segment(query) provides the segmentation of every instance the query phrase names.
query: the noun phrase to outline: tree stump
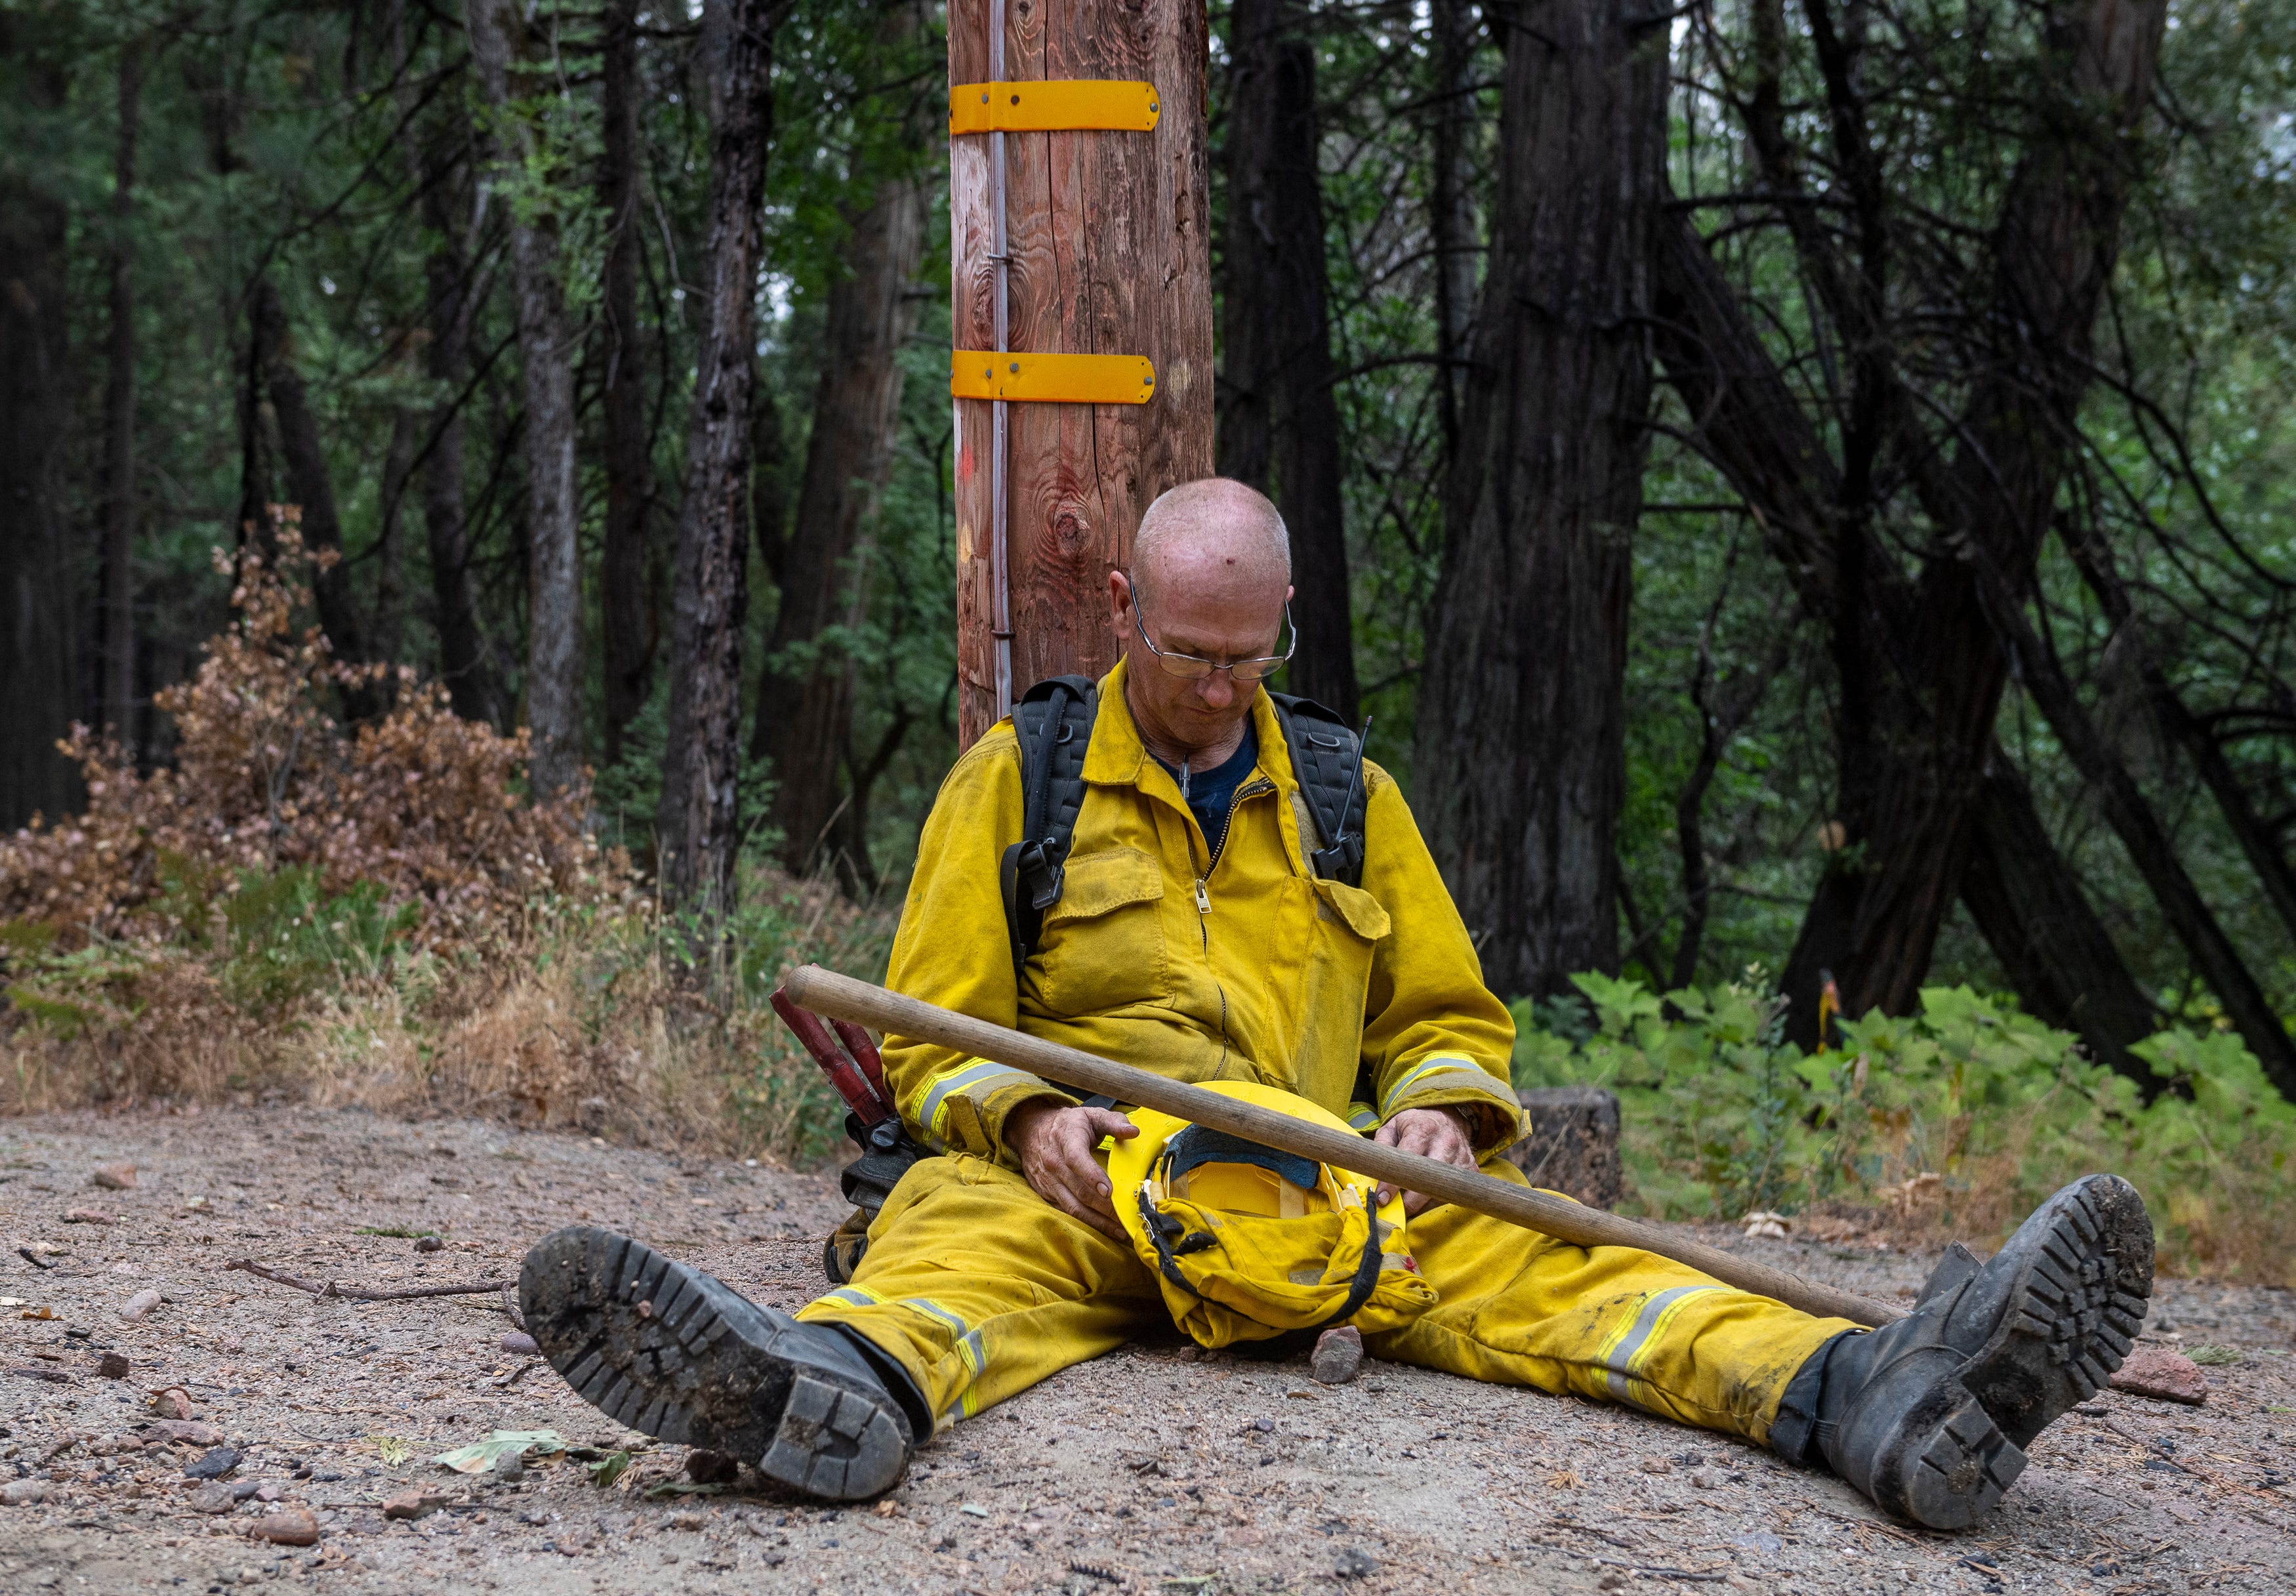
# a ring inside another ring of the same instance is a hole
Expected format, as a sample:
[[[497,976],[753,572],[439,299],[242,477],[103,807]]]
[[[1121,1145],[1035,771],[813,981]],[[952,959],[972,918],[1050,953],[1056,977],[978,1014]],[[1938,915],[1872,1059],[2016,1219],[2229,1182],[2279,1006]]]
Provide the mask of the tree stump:
[[[1623,1195],[1623,1175],[1620,1152],[1620,1110],[1618,1097],[1609,1090],[1592,1086],[1565,1086],[1521,1091],[1518,1098],[1532,1121],[1531,1132],[1504,1154],[1523,1173],[1534,1187],[1561,1192],[1591,1207],[1611,1209]]]

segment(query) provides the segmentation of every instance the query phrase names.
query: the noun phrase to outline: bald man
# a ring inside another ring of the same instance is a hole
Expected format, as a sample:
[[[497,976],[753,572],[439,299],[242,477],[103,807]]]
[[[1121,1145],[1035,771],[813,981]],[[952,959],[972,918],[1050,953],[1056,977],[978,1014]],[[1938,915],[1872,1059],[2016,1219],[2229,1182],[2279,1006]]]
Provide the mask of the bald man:
[[[1948,1256],[1915,1313],[1880,1333],[1808,1315],[1635,1249],[1575,1247],[1178,1122],[1086,1101],[1021,1069],[889,1036],[885,1068],[906,1126],[931,1149],[887,1196],[850,1280],[791,1317],[751,1304],[718,1281],[611,1232],[563,1230],[529,1254],[521,1286],[532,1333],[576,1388],[613,1417],[654,1435],[733,1451],[782,1482],[836,1501],[874,1494],[897,1480],[914,1445],[1062,1368],[1176,1322],[1209,1346],[1353,1324],[1375,1355],[1491,1381],[1624,1403],[1829,1465],[1892,1511],[1939,1528],[1964,1526],[2000,1497],[2039,1428],[2094,1391],[2126,1352],[2151,1284],[2151,1226],[2127,1183],[2095,1175],[2054,1196],[1989,1264]],[[887,981],[926,1001],[1518,1183],[1500,1152],[1519,1135],[1509,1012],[1483,985],[1472,945],[1394,781],[1364,763],[1361,869],[1326,875],[1286,731],[1308,708],[1261,689],[1288,656],[1289,542],[1275,507],[1247,486],[1214,479],[1172,489],[1143,519],[1130,570],[1109,577],[1109,618],[1123,658],[1101,682],[1059,893],[1016,967],[1000,872],[1024,827],[1024,758],[1013,722],[1000,722],[956,763],[925,825]]]

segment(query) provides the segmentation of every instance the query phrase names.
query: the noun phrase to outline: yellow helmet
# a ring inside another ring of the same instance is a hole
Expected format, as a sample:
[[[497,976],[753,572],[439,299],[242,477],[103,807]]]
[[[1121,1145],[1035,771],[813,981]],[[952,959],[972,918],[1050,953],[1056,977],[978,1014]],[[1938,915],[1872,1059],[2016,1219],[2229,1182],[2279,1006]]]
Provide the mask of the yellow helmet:
[[[1420,1277],[1405,1243],[1405,1218],[1399,1197],[1374,1210],[1375,1181],[1152,1110],[1129,1114],[1140,1134],[1111,1146],[1108,1166],[1114,1207],[1142,1261],[1156,1273],[1173,1319],[1207,1348],[1293,1331],[1350,1322],[1367,1333],[1402,1328],[1435,1304],[1438,1294]],[[1331,1128],[1349,1131],[1344,1120],[1312,1101],[1264,1084],[1218,1081],[1204,1089]]]

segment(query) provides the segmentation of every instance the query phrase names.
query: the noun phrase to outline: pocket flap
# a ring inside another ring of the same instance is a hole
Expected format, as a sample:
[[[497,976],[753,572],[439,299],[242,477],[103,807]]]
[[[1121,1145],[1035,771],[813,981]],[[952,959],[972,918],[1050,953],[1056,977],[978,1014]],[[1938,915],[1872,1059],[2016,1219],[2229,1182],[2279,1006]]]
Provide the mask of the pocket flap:
[[[1142,849],[1119,847],[1070,858],[1065,865],[1062,898],[1046,914],[1046,921],[1090,918],[1131,904],[1160,900],[1165,894],[1164,874],[1158,859]]]
[[[1372,893],[1337,881],[1318,878],[1311,883],[1320,897],[1319,918],[1337,918],[1346,923],[1357,936],[1374,943],[1390,935],[1393,926],[1389,913]]]

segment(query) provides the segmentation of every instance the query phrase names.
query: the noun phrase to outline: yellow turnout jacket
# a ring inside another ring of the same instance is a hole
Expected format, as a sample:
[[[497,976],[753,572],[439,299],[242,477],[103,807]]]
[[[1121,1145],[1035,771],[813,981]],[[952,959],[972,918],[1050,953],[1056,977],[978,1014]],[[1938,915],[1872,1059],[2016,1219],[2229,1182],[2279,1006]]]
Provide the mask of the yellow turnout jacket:
[[[1367,761],[1363,888],[1315,878],[1307,857],[1316,837],[1272,704],[1263,691],[1251,706],[1259,764],[1236,793],[1226,836],[1216,858],[1173,779],[1146,751],[1125,700],[1122,662],[1103,678],[1061,901],[1046,913],[1040,941],[1016,982],[1000,890],[1000,857],[1022,831],[1024,795],[1014,725],[998,722],[953,767],[929,816],[890,964],[889,986],[910,995],[1185,1082],[1254,1081],[1302,1095],[1365,1131],[1406,1108],[1471,1107],[1480,1154],[1520,1135],[1520,1111],[1507,1079],[1514,1029],[1508,1011],[1486,989],[1469,937],[1394,780]],[[931,1144],[1010,1164],[1000,1135],[1006,1115],[1029,1098],[1074,1096],[1027,1072],[891,1036],[882,1050],[890,1083],[909,1125]],[[1359,1064],[1368,1065],[1374,1101],[1351,1102]]]

